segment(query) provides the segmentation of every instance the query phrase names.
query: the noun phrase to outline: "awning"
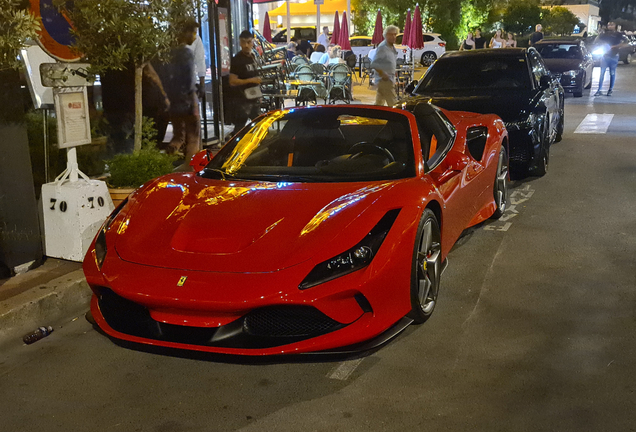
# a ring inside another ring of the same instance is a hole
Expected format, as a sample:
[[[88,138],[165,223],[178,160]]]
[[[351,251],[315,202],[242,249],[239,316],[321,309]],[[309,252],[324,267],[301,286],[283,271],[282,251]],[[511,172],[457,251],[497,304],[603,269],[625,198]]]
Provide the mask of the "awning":
[[[290,15],[316,15],[317,8],[313,1],[310,0],[304,3],[290,3]],[[333,14],[337,11],[347,11],[347,0],[324,0],[324,4],[320,5],[320,11],[321,15]],[[287,16],[287,5],[284,4],[279,7],[269,12],[270,20],[277,16]],[[353,4],[351,8],[352,12],[354,9]],[[254,4],[258,1],[254,0]]]

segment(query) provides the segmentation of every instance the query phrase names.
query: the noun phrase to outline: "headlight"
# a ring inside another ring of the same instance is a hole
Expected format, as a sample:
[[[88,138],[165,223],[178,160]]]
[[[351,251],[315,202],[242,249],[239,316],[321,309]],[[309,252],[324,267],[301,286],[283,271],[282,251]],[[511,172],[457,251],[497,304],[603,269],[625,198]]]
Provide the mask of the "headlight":
[[[592,53],[594,55],[603,55],[605,52],[605,48],[603,47],[598,47],[600,48],[596,48]]]
[[[315,266],[299,286],[299,289],[303,290],[334,279],[361,269],[367,266],[373,259],[399,213],[399,208],[386,213],[378,223],[358,244],[346,251],[338,255]]]
[[[564,72],[563,75],[567,75],[573,77],[575,77],[582,71],[578,70],[569,70],[571,71]]]
[[[536,114],[531,112],[525,120],[513,122],[505,122],[505,125],[508,130],[519,130],[531,128],[535,124],[536,120]]]
[[[101,269],[107,253],[106,232],[108,228],[117,215],[126,204],[129,198],[126,198],[109,216],[104,223],[100,229],[95,242],[94,254],[97,266],[100,271]]]

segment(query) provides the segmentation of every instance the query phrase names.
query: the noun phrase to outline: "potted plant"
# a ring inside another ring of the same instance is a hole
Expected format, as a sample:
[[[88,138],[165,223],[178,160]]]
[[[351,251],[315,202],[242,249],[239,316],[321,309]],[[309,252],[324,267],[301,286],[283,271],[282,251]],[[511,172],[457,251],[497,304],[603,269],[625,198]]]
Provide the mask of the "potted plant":
[[[112,159],[107,161],[108,170],[110,175],[107,181],[111,198],[115,207],[138,187],[150,180],[173,171],[174,167],[174,162],[178,159],[178,155],[170,155],[160,152],[156,147],[156,131],[153,120],[143,116],[141,140],[141,151],[115,155]]]
[[[11,69],[18,69],[21,64],[18,58],[19,50],[25,46],[27,39],[37,39],[37,31],[40,27],[38,19],[26,8],[22,7],[20,0],[0,0],[0,71]]]

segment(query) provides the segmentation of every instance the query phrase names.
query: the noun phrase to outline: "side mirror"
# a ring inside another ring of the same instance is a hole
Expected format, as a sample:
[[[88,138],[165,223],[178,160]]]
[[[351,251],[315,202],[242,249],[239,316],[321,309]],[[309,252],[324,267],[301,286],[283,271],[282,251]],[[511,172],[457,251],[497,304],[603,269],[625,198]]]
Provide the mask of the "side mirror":
[[[405,88],[405,94],[412,94],[414,91],[418,83],[418,80],[412,80]]]
[[[540,87],[542,88],[546,88],[550,86],[551,81],[551,77],[547,75],[543,75],[540,79]]]
[[[451,150],[446,156],[444,160],[447,168],[453,171],[461,171],[467,166],[469,162],[469,158],[464,154],[458,151]]]
[[[205,168],[212,158],[210,152],[207,150],[202,150],[193,156],[190,162],[190,166],[192,166],[195,172],[199,172]]]

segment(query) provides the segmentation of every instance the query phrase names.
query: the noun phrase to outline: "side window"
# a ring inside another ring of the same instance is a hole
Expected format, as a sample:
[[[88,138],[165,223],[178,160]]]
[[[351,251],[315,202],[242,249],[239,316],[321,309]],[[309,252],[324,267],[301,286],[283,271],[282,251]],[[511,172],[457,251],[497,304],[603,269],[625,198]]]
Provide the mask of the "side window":
[[[414,114],[416,118],[419,132],[423,157],[429,169],[435,168],[444,158],[454,143],[455,134],[448,127],[442,118],[440,113],[428,104],[420,103],[414,110]]]
[[[536,85],[538,86],[540,82],[541,76],[548,74],[546,69],[543,63],[536,52],[533,50],[529,52],[530,65],[532,69],[532,73],[534,76]]]
[[[396,43],[397,45],[401,45],[402,44],[403,36],[404,35],[398,35],[396,39]]]
[[[433,37],[429,35],[423,35],[423,41],[426,42],[430,42],[434,40],[434,37]]]

